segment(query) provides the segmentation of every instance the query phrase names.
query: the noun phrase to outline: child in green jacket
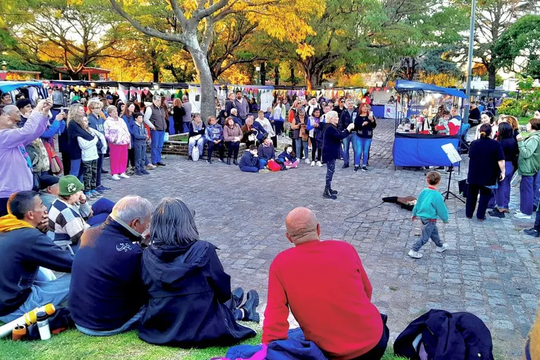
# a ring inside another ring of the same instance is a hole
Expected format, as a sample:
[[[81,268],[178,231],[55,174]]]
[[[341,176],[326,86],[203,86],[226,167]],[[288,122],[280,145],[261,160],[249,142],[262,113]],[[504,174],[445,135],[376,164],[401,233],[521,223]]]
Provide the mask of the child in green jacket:
[[[418,252],[422,246],[426,244],[431,238],[437,246],[436,252],[443,253],[447,248],[447,244],[442,242],[439,236],[436,221],[440,216],[444,223],[448,223],[448,211],[443,198],[437,189],[441,180],[440,172],[433,171],[427,173],[426,180],[429,187],[421,192],[413,209],[413,220],[419,217],[422,222],[423,226],[421,238],[414,244],[408,255],[413,258],[418,259],[422,258],[423,254]]]

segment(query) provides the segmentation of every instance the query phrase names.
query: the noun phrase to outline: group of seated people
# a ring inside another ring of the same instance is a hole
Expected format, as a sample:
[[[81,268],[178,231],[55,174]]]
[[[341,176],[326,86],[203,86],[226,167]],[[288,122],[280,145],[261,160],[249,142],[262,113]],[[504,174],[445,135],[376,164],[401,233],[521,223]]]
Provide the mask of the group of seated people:
[[[137,328],[142,340],[154,344],[184,347],[228,346],[256,335],[254,330],[236,322],[241,320],[259,322],[259,295],[255,290],[231,289],[231,278],[224,270],[217,254],[216,246],[201,239],[194,217],[196,213],[179,198],[163,198],[153,211],[150,201],[138,196],[127,196],[118,201],[103,223],[85,229],[80,235],[79,248],[73,253],[56,245],[46,234],[49,221],[46,207],[39,193],[24,190],[12,195],[8,202],[9,214],[0,218],[0,321],[9,322],[38,307],[51,302],[56,308],[67,306],[77,329],[86,335],[109,336]],[[308,208],[296,208],[286,217],[287,239],[295,246],[279,254],[270,266],[267,304],[261,341],[266,344],[287,338],[289,309],[294,314],[307,340],[314,342],[328,357],[348,359],[380,359],[386,350],[389,334],[385,318],[371,302],[372,287],[356,251],[350,244],[340,241],[320,241],[321,228],[314,214]],[[57,278],[49,270],[64,273]],[[60,189],[62,194],[65,181],[61,180]],[[72,194],[80,196],[80,190]]]

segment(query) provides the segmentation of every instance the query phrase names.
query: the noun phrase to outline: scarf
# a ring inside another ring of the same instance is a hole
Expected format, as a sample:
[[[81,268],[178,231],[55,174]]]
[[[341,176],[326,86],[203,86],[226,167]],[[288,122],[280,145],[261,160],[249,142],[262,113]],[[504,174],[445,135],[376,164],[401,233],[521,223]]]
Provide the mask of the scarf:
[[[11,231],[23,228],[32,228],[34,227],[27,222],[26,221],[17,219],[14,215],[10,214],[9,214],[2,217],[0,217],[0,233],[8,232]]]

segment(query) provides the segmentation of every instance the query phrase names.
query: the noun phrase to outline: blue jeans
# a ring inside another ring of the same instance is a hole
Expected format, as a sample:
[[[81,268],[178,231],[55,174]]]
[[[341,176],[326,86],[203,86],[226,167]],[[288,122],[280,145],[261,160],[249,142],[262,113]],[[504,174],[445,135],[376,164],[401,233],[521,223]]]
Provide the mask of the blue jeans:
[[[242,166],[244,167],[240,167],[240,170],[244,172],[249,172],[256,173],[260,170],[259,169],[258,167],[246,166]]]
[[[540,176],[537,175],[535,181],[534,186],[533,203],[534,210],[536,210],[538,208],[540,196]]]
[[[343,155],[344,165],[349,165],[349,150],[352,139],[352,133],[342,140],[343,150]]]
[[[532,215],[533,210],[533,203],[535,195],[539,190],[536,186],[537,180],[539,174],[538,173],[532,176],[527,176],[523,175],[521,180],[520,189],[520,211],[524,214],[528,215]]]
[[[51,281],[43,281],[35,280],[31,288],[31,293],[24,303],[16,310],[13,313],[0,317],[0,321],[7,323],[17,319],[37,307],[40,307],[50,303],[57,307],[66,300],[69,290],[71,277],[70,273]]]
[[[137,172],[141,172],[145,170],[146,150],[146,145],[145,141],[140,143],[136,143],[133,145],[134,151],[134,162],[135,168]]]
[[[326,163],[327,167],[326,180],[326,187],[330,189],[331,188],[331,184],[335,170],[335,159],[331,159],[333,160],[327,160]]]
[[[420,238],[413,246],[412,249],[414,251],[419,251],[422,246],[426,244],[429,240],[431,238],[437,247],[442,247],[443,244],[439,236],[438,230],[437,226],[436,221],[431,221],[422,219],[423,228],[422,229],[422,234]]]
[[[83,171],[82,160],[80,159],[76,159],[78,160],[71,160],[71,164],[70,175],[76,176],[82,183],[83,179]]]
[[[268,162],[266,159],[259,159],[259,169],[264,169]]]
[[[189,133],[189,122],[184,122],[183,125],[183,133]]]
[[[123,325],[119,328],[111,330],[104,330],[102,331],[89,329],[75,324],[76,328],[81,332],[87,335],[94,336],[110,336],[119,334],[130,330],[136,327],[139,321],[144,317],[146,310],[146,305],[143,305],[139,311],[130,319]]]
[[[505,179],[501,182],[499,182],[499,186],[496,192],[496,202],[497,208],[502,209],[509,209],[511,183],[513,172],[513,166],[511,161],[505,161]]]
[[[304,158],[308,158],[309,153],[308,142],[309,141],[303,141],[301,138],[297,138],[295,142],[296,147],[295,152],[296,150],[296,155],[298,159]],[[301,151],[303,147],[303,154]],[[302,158],[301,155],[301,153],[302,154]]]
[[[354,163],[355,167],[360,165],[360,160],[362,157],[362,165],[366,167],[369,157],[369,152],[372,140],[371,138],[361,138],[356,134],[352,134],[352,141],[354,156]]]
[[[165,133],[164,131],[151,130],[151,156],[152,164],[156,164],[161,161],[161,154],[163,146],[164,139]]]

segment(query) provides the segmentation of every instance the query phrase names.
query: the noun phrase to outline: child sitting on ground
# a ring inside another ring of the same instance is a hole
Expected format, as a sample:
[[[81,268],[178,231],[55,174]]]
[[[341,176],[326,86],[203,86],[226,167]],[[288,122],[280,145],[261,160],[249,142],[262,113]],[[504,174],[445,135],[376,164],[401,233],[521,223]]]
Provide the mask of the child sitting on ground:
[[[448,223],[448,211],[443,198],[437,189],[440,183],[441,177],[439,172],[431,171],[426,174],[426,181],[428,184],[428,188],[423,190],[418,197],[416,204],[413,209],[413,221],[419,217],[423,225],[422,234],[419,240],[413,246],[408,255],[413,258],[418,259],[422,258],[423,254],[419,253],[420,248],[428,242],[430,237],[437,246],[436,252],[441,253],[447,249],[447,244],[441,241],[436,224],[437,218],[441,218],[444,223]]]
[[[287,169],[295,168],[299,165],[299,161],[296,156],[291,145],[288,145],[285,149],[278,157],[278,158],[282,163],[285,167]]]
[[[135,121],[131,123],[130,131],[132,138],[132,145],[134,149],[135,167],[135,175],[148,175],[149,173],[145,168],[146,154],[146,150],[148,134],[145,127],[143,123],[143,114],[139,113],[134,114]]]
[[[259,172],[259,164],[258,151],[256,145],[250,145],[250,146],[247,152],[246,150],[240,160],[239,166],[241,171],[248,172],[255,172],[253,173]]]

